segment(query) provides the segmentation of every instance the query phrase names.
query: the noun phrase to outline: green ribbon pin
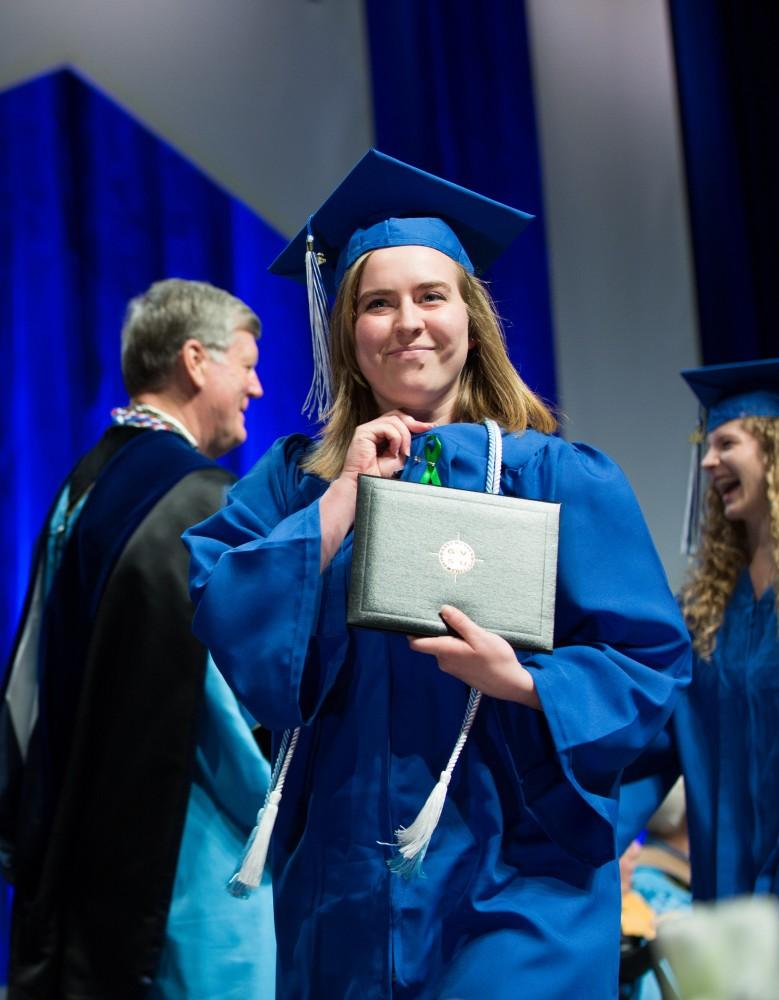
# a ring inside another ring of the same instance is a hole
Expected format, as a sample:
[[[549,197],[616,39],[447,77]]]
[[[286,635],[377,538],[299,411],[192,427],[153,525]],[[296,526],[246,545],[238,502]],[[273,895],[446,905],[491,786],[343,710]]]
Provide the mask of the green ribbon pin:
[[[442,486],[441,481],[436,466],[437,461],[441,454],[442,450],[442,444],[439,438],[435,435],[431,435],[426,439],[424,448],[426,463],[426,468],[419,482],[424,485],[429,484],[436,486]]]

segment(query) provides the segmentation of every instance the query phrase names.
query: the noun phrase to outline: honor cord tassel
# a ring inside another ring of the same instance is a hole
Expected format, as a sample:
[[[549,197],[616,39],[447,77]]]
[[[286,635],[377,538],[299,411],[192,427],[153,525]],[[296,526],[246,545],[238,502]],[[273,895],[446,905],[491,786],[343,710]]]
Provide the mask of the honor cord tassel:
[[[251,893],[260,883],[265,865],[271,837],[275,823],[287,773],[299,737],[300,727],[292,731],[288,730],[284,732],[266,797],[257,817],[257,822],[250,836],[238,871],[232,876],[227,885],[228,892],[239,898],[248,898]]]
[[[459,736],[446,767],[415,820],[407,827],[399,827],[395,832],[395,846],[399,854],[386,862],[391,871],[404,877],[410,879],[422,874],[421,867],[431,839],[439,821],[453,771],[470,732],[482,695],[477,689],[471,688],[466,711]]]
[[[476,688],[471,688],[465,714],[459,735],[446,767],[415,820],[407,827],[399,827],[395,832],[395,847],[398,853],[387,861],[390,870],[409,880],[422,874],[422,864],[430,842],[441,816],[453,770],[469,735],[482,695]],[[485,493],[496,495],[500,493],[500,479],[502,464],[502,438],[499,426],[492,419],[484,419],[488,435],[488,452],[485,485]],[[436,437],[427,442],[435,451],[435,455],[428,455],[428,471],[432,460],[433,467],[440,456],[441,444]],[[431,473],[426,482],[433,482]]]

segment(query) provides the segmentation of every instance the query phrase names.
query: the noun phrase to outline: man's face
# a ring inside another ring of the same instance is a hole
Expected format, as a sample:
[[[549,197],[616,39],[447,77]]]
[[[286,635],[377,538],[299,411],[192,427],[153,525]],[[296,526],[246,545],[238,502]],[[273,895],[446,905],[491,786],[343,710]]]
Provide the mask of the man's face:
[[[258,359],[257,343],[252,333],[238,328],[227,351],[209,350],[206,365],[206,379],[202,391],[204,417],[201,430],[200,451],[212,458],[219,457],[246,440],[245,414],[251,398],[260,398],[264,393],[255,369]]]

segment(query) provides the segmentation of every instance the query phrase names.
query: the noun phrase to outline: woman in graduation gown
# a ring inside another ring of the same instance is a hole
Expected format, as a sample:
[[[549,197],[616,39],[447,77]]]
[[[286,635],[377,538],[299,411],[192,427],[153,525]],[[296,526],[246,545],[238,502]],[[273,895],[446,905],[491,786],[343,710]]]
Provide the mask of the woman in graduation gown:
[[[702,472],[709,480],[695,562],[681,595],[682,608],[694,642],[693,682],[680,702],[668,731],[634,767],[631,776],[647,772],[648,778],[625,787],[622,823],[635,825],[655,795],[681,771],[685,777],[694,899],[711,900],[763,891],[779,892],[779,797],[776,784],[779,771],[779,651],[776,576],[779,553],[779,359],[709,367],[682,372],[707,414]]]
[[[616,998],[620,896],[614,834],[619,774],[665,722],[689,671],[688,639],[635,499],[621,471],[601,452],[554,437],[555,419],[510,365],[494,310],[473,266],[486,267],[528,220],[515,211],[371,150],[271,268],[292,275],[301,269],[308,236],[310,254],[324,251],[321,274],[337,293],[330,330],[333,399],[320,440],[295,436],[278,441],[232,492],[226,510],[189,532],[196,631],[251,712],[278,734],[295,729],[297,745],[287,767],[271,848],[278,944],[277,995],[286,998]],[[515,652],[503,639],[479,627],[454,607],[442,613],[459,637],[417,638],[347,627],[347,602],[357,475],[364,473],[420,482],[434,457],[436,480],[445,486],[484,491],[488,436],[482,420],[490,417],[502,426],[501,493],[562,504],[554,652]],[[416,857],[399,862],[393,834],[412,822],[448,759],[468,705],[470,685],[485,695],[450,782],[437,829]]]

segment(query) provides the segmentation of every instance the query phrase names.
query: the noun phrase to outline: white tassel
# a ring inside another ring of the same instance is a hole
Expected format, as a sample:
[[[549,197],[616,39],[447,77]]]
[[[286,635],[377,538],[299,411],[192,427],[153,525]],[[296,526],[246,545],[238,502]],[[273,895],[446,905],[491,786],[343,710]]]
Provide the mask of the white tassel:
[[[257,816],[257,823],[249,837],[245,851],[239,868],[227,884],[228,891],[238,898],[248,898],[261,881],[288,769],[297,744],[300,728],[298,727],[290,734],[290,729],[284,732],[264,804]]]
[[[240,867],[227,884],[229,891],[240,898],[246,898],[260,883],[264,869],[271,837],[278,812],[278,805],[281,798],[281,791],[275,788],[258,816],[258,822],[251,835]]]
[[[387,864],[393,872],[409,879],[421,874],[421,866],[431,839],[439,821],[447,794],[451,774],[444,770],[421,810],[409,827],[399,827],[395,832],[396,844],[399,856],[390,859]]]
[[[431,840],[441,816],[452,774],[470,732],[482,695],[477,689],[471,688],[465,714],[459,735],[446,767],[416,818],[408,827],[399,827],[395,832],[396,856],[388,859],[387,864],[391,871],[407,879],[423,875],[422,864]],[[488,453],[485,492],[492,494],[499,494],[502,462],[502,438],[499,426],[492,419],[484,419],[488,435]]]
[[[690,437],[691,447],[690,463],[681,540],[681,554],[688,556],[694,555],[697,548],[699,534],[702,499],[701,480],[701,468],[702,448],[704,437],[703,422],[701,418],[696,429]]]
[[[318,256],[313,247],[313,238],[310,234],[307,238],[307,248],[305,256],[306,280],[308,296],[309,317],[312,337],[313,374],[311,386],[301,411],[310,418],[315,416],[318,421],[324,420],[332,406],[332,375],[329,348],[329,318],[327,298],[320,270]]]
[[[395,845],[398,854],[386,862],[392,872],[409,879],[422,875],[422,864],[430,842],[440,819],[452,774],[469,734],[481,699],[481,692],[472,687],[459,736],[446,767],[414,821],[407,827],[399,827],[395,832]]]

